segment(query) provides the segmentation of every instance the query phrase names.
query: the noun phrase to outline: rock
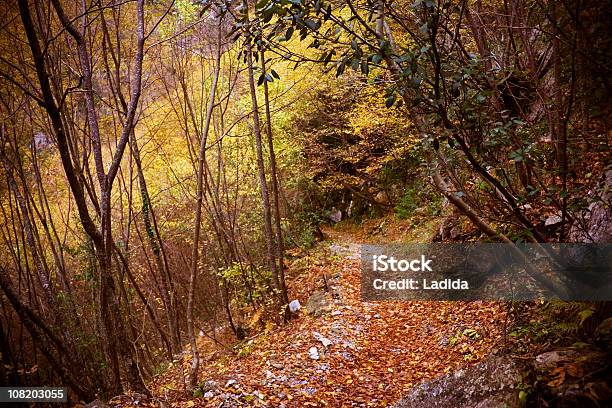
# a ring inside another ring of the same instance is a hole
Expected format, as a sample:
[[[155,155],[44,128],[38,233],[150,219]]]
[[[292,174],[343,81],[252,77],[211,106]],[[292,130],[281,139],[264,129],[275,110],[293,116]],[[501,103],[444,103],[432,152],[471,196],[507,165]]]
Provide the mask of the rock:
[[[545,221],[545,226],[550,226],[558,224],[562,222],[562,218],[558,215],[553,215],[548,217],[547,217]]]
[[[326,347],[330,346],[332,343],[332,341],[317,332],[313,332],[313,337],[322,343],[323,346]]]
[[[110,406],[102,401],[98,399],[95,400],[85,405],[84,404],[84,408],[110,408]]]
[[[598,325],[594,332],[594,342],[605,350],[611,350],[612,340],[612,317],[606,319]]]
[[[331,311],[331,308],[329,300],[326,295],[324,291],[315,291],[309,298],[306,304],[306,308],[308,312],[316,317],[320,316]]]
[[[328,218],[335,223],[337,223],[341,221],[342,219],[342,212],[334,207],[332,207],[332,209],[328,215]]]
[[[342,312],[338,310],[333,310],[335,311],[332,311],[331,315],[334,316],[338,316],[342,315]]]
[[[318,349],[315,347],[311,347],[309,350],[309,357],[314,360],[319,360],[320,356],[319,357]]]
[[[294,299],[296,300],[292,300],[289,304],[289,308],[291,312],[292,313],[296,313],[301,309],[301,305],[299,301],[300,300]]]
[[[575,221],[569,232],[569,242],[607,243],[612,242],[612,205],[609,204],[612,202],[612,170],[606,171],[601,185],[597,191],[592,191],[588,194],[591,198],[592,202],[587,210],[574,215]]]
[[[218,384],[216,381],[212,380],[208,380],[204,382],[200,387],[202,390],[204,392],[216,390],[218,388]]]
[[[491,357],[476,365],[424,382],[410,391],[407,395],[394,405],[394,408],[415,408],[425,407],[452,408],[461,407],[482,408],[499,407],[516,408],[520,407],[518,385],[522,380],[521,370],[517,363],[507,357]]]
[[[227,388],[236,384],[237,384],[237,381],[235,379],[231,379],[229,380],[228,380],[225,386],[225,388]]]
[[[273,361],[270,365],[274,368],[279,369],[279,370],[284,368],[283,364],[274,362]]]
[[[312,396],[316,394],[317,390],[316,388],[311,386],[306,386],[308,387],[304,387],[302,390],[304,393],[310,396]]]
[[[258,399],[263,400],[265,399],[265,395],[259,391],[257,390],[253,393]]]
[[[534,365],[535,369],[542,372],[550,370],[556,368],[559,363],[567,362],[576,357],[577,353],[573,350],[557,350],[543,353],[539,355],[535,358]]]
[[[203,394],[203,397],[207,399],[213,398],[214,397],[214,393],[211,391],[207,391],[207,392]]]

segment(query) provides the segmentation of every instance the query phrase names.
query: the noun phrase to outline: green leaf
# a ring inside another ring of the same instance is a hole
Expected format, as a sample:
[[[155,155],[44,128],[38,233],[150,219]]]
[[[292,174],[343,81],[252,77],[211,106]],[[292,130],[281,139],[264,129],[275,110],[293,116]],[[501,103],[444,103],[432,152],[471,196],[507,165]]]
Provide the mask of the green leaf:
[[[255,7],[258,9],[262,9],[267,5],[269,0],[260,0],[260,1],[256,3]]]
[[[515,162],[522,162],[524,159],[523,153],[524,155],[524,153],[521,149],[514,151],[509,154],[509,158]]]
[[[325,64],[323,65],[327,65],[330,62],[332,58],[335,53],[336,52],[332,51],[328,53],[323,62]]]
[[[338,77],[343,74],[346,66],[344,61],[340,63],[336,71],[336,77]]]
[[[526,391],[522,390],[521,390],[518,397],[519,399],[519,403],[522,407],[526,406],[527,401],[527,397],[528,395]]]
[[[305,21],[305,25],[313,31],[315,31],[319,29],[321,24],[320,21],[315,20],[311,19],[306,19]]]
[[[396,98],[396,96],[395,94],[391,94],[390,96],[386,98],[385,103],[386,107],[388,108],[392,107],[395,102]]]

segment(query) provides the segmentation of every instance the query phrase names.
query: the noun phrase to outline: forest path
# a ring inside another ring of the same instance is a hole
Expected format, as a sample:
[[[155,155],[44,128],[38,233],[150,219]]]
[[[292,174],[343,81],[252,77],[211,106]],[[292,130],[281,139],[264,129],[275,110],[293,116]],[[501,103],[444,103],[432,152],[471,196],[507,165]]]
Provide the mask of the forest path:
[[[290,299],[298,299],[303,306],[299,314],[288,323],[279,327],[269,325],[256,336],[234,347],[234,353],[224,353],[205,338],[198,339],[204,361],[201,380],[202,388],[195,399],[189,400],[168,397],[169,390],[179,388],[177,378],[166,372],[155,384],[155,394],[162,399],[165,394],[173,406],[244,407],[248,406],[291,407],[325,406],[332,407],[388,407],[402,397],[412,387],[420,382],[480,360],[500,342],[503,312],[499,306],[489,302],[362,302],[360,296],[359,246],[350,234],[329,228],[326,233],[330,239],[320,243],[308,254],[292,260],[289,270]],[[324,274],[331,292],[327,296],[327,312],[317,318],[307,314],[304,306],[314,291],[322,293]],[[190,361],[184,361],[185,370]]]

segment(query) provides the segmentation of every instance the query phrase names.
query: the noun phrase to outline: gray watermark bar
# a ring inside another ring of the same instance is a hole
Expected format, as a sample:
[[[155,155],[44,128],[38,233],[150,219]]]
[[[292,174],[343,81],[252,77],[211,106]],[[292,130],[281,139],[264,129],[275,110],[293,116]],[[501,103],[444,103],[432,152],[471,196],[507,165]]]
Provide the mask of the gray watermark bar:
[[[0,403],[30,403],[45,402],[49,403],[58,402],[67,402],[68,394],[68,389],[65,387],[0,387]]]
[[[522,244],[488,243],[432,243],[418,244],[361,245],[361,297],[365,301],[404,300],[529,300],[558,299],[572,301],[612,301],[612,244]]]

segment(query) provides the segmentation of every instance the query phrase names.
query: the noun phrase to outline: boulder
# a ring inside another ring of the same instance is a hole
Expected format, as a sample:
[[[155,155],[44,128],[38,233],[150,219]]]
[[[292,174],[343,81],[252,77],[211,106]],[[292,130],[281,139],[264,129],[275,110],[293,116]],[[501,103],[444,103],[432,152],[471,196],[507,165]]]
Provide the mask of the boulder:
[[[325,292],[321,291],[316,291],[308,298],[306,305],[306,309],[308,313],[316,317],[320,316],[331,311],[331,307],[330,302]]]
[[[493,356],[476,365],[444,375],[432,380],[424,382],[410,391],[407,395],[394,405],[394,408],[415,408],[425,407],[454,408],[458,407],[471,408],[493,408],[497,407],[516,408],[520,406],[518,385],[522,382],[522,370],[517,363],[508,357]]]
[[[612,242],[612,170],[607,170],[600,187],[594,191],[589,192],[591,203],[586,211],[575,215],[576,220],[569,231],[569,238],[570,242],[581,242],[604,243]]]
[[[203,392],[214,391],[218,389],[218,387],[219,387],[217,382],[213,380],[206,380],[200,387]]]
[[[577,352],[573,350],[556,350],[543,353],[539,355],[535,358],[534,367],[537,370],[542,372],[551,370],[557,367],[559,364],[568,362],[577,357]]]

